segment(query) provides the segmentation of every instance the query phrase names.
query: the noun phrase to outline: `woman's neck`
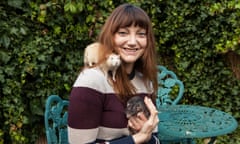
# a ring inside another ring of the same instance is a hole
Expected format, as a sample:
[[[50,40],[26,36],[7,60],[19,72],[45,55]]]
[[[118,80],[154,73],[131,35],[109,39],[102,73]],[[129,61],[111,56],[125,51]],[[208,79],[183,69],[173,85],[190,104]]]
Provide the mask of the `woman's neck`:
[[[132,63],[124,63],[124,66],[127,74],[131,74],[133,70],[134,66],[134,64]]]
[[[124,66],[129,79],[132,80],[133,79],[135,75],[134,64],[131,63],[127,64],[125,62]]]

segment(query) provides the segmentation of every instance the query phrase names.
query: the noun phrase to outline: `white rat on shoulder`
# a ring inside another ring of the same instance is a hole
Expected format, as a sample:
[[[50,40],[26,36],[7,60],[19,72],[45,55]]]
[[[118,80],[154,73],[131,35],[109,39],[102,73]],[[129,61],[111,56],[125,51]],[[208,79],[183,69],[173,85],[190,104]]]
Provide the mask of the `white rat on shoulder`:
[[[103,71],[105,76],[109,76],[108,75],[110,71],[112,74],[112,80],[115,81],[117,80],[115,78],[116,72],[121,63],[120,55],[113,53],[107,55],[106,59],[101,63],[99,63],[99,56],[98,56],[100,49],[101,48],[99,43],[97,42],[96,42],[89,45],[85,48],[84,55],[84,65],[88,67],[91,67],[97,64],[99,64],[99,66],[102,70]]]
[[[111,70],[112,74],[112,77],[113,81],[116,81],[115,77],[116,73],[117,70],[121,63],[120,55],[113,53],[111,53],[104,62],[100,64],[100,66],[102,69],[106,77],[107,75],[108,77],[108,74]]]
[[[96,42],[94,43],[93,43],[87,46],[84,51],[84,65],[87,66],[91,67],[98,63],[98,56],[100,45],[100,44]]]

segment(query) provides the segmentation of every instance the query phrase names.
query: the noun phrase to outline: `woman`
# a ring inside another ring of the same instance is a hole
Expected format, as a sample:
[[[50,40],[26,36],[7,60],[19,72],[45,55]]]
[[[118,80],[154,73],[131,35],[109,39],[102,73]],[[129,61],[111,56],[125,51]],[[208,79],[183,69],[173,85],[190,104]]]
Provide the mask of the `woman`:
[[[123,4],[116,8],[109,17],[103,27],[98,41],[102,46],[99,52],[99,63],[103,62],[108,54],[114,52],[119,54],[122,62],[116,73],[115,81],[111,80],[111,76],[107,77],[104,74],[98,64],[92,68],[86,68],[82,70],[74,84],[71,92],[69,108],[68,125],[69,143],[73,144],[88,143],[99,143],[122,144],[138,144],[145,143],[154,144],[159,142],[156,136],[158,120],[157,111],[153,102],[155,102],[157,87],[157,72],[155,52],[155,43],[150,19],[147,15],[141,8],[128,4]],[[129,98],[134,96],[139,95],[143,97],[146,104],[150,112],[150,117],[147,119],[141,112],[135,117],[133,117],[128,120],[125,113],[126,103]],[[138,131],[136,134],[130,135],[128,128],[128,126]]]

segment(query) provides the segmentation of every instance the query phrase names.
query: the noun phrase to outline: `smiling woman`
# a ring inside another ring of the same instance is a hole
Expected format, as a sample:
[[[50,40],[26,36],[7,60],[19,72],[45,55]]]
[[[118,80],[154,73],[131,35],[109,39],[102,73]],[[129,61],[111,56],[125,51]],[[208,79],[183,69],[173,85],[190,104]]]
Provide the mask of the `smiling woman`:
[[[144,78],[149,80],[153,82],[153,87],[156,91],[158,86],[157,82],[156,53],[155,44],[155,40],[150,19],[144,10],[138,7],[132,5],[124,4],[114,10],[114,11],[108,18],[99,36],[99,42],[103,44],[105,48],[100,54],[100,59],[104,59],[105,55],[113,51],[117,51],[121,55],[121,59],[123,59],[123,62],[117,75],[116,78],[119,83],[114,84],[114,89],[118,92],[120,97],[126,102],[129,98],[129,94],[135,93],[131,83],[126,76],[134,70],[136,70],[142,73]],[[129,49],[134,51],[135,48],[136,52],[132,52],[137,56],[129,56],[130,58],[126,59],[130,53]]]
[[[140,8],[130,4],[123,4],[116,8],[108,18],[102,29],[97,42],[101,44],[100,50],[97,56],[99,61],[92,67],[84,67],[75,82],[72,89],[69,100],[70,100],[68,111],[68,137],[70,144],[81,143],[100,143],[127,144],[144,143],[155,144],[159,143],[157,136],[157,125],[159,121],[155,104],[157,88],[157,67],[155,53],[155,43],[150,19],[146,13]],[[148,118],[142,113],[128,121],[125,112],[126,104],[127,100],[136,95],[143,97],[150,114]],[[105,73],[101,68],[102,65],[107,56],[112,53],[120,54],[121,64],[117,70],[115,77],[116,81],[105,75],[111,75],[112,73]],[[129,133],[128,124],[132,129],[136,129],[138,132],[133,134]]]
[[[147,45],[146,30],[138,26],[134,26],[133,23],[130,27],[122,28],[120,28],[114,36],[115,45],[118,52],[125,63],[128,64],[128,68],[127,66],[126,69],[127,73],[131,73],[132,70],[134,65],[135,61],[141,57]]]

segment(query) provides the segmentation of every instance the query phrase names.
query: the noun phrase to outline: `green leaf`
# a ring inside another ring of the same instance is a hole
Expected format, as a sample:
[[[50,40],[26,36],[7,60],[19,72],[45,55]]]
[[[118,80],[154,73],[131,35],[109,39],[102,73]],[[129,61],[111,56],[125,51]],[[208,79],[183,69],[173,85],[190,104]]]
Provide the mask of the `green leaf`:
[[[11,58],[7,52],[3,51],[0,50],[0,63],[2,64],[6,64],[10,59]]]
[[[72,13],[76,13],[77,12],[77,8],[76,8],[75,4],[74,4],[71,2],[67,3],[64,7],[64,10],[67,12],[68,11]]]
[[[9,47],[10,43],[10,39],[7,35],[3,35],[0,40],[2,40],[0,42],[2,42],[3,46],[7,48]]]
[[[23,0],[8,0],[7,3],[8,1],[8,5],[9,5],[16,8],[20,8],[21,9],[22,8]]]

